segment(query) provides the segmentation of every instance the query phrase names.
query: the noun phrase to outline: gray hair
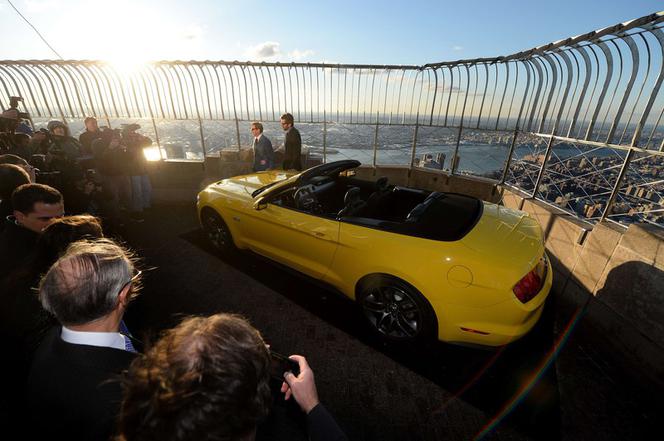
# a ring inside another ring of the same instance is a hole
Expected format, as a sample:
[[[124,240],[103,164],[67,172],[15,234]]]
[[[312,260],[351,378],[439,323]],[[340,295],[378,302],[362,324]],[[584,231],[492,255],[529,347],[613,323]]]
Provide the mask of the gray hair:
[[[69,246],[63,256],[53,264],[40,283],[39,298],[44,308],[55,316],[62,325],[79,325],[91,322],[107,315],[116,308],[119,294],[127,284],[132,283],[131,300],[136,294],[135,280],[131,280],[135,270],[131,254],[126,249],[109,239],[98,239],[93,241],[83,240],[75,242]]]

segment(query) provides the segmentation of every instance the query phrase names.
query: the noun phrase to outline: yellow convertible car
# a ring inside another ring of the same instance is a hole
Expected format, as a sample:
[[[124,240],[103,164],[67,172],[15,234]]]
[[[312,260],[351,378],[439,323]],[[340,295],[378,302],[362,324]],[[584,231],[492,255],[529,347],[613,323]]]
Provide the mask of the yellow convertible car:
[[[221,250],[248,249],[324,282],[357,301],[373,329],[389,340],[407,341],[435,336],[442,341],[490,346],[504,345],[526,334],[539,319],[552,283],[552,271],[545,252],[540,224],[525,213],[460,194],[434,192],[392,185],[383,177],[374,182],[357,179],[352,171],[361,164],[353,159],[319,165],[302,172],[267,171],[226,179],[210,185],[198,194],[197,207],[200,221],[211,242]]]

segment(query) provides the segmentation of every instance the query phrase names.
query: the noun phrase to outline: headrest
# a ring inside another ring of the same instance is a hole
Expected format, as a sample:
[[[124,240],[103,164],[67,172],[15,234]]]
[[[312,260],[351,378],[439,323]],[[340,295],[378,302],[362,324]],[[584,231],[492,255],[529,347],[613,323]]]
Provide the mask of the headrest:
[[[360,199],[360,188],[358,187],[351,187],[346,193],[344,199],[344,204],[347,205],[351,203]]]
[[[388,186],[388,178],[386,177],[380,177],[376,182],[376,188],[379,190],[386,190]]]

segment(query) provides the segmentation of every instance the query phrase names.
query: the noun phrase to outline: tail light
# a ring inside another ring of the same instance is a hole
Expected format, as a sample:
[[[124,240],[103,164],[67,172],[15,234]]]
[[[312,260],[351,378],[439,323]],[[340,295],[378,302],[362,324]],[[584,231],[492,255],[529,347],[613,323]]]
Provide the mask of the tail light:
[[[513,287],[513,291],[518,300],[525,304],[537,295],[543,286],[546,279],[547,269],[548,268],[546,254],[544,254],[534,269],[527,274]]]

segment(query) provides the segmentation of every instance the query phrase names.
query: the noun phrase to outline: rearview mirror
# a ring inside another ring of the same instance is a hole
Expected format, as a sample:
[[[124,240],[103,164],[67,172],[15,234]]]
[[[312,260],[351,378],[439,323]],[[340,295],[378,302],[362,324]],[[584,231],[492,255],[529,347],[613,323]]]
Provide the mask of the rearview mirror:
[[[256,210],[262,210],[266,208],[267,208],[267,202],[264,197],[260,197],[254,202],[253,207]]]

